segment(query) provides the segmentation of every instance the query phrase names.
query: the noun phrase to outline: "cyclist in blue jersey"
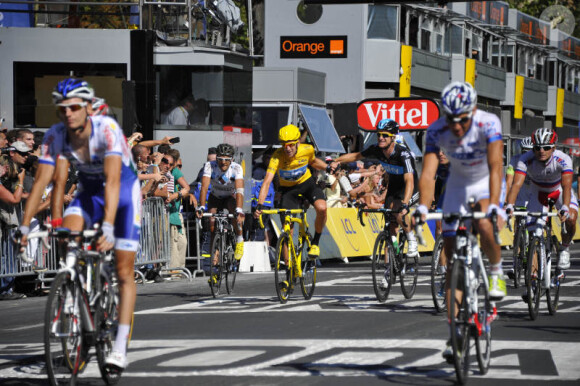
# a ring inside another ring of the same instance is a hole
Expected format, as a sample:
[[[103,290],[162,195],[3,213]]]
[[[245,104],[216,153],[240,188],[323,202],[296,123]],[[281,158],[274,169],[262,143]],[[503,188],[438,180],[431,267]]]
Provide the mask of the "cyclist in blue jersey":
[[[136,297],[136,289],[133,276],[135,255],[139,245],[141,206],[140,187],[131,153],[120,126],[114,119],[106,116],[91,116],[88,107],[94,97],[94,91],[87,82],[72,78],[68,78],[58,83],[52,95],[61,123],[53,125],[45,135],[34,185],[27,201],[21,227],[21,245],[26,247],[31,219],[46,187],[54,178],[63,179],[68,174],[61,171],[55,173],[58,159],[65,158],[78,169],[79,185],[78,194],[65,211],[62,226],[73,231],[79,231],[100,222],[102,234],[97,243],[97,248],[103,252],[114,248],[120,295],[119,326],[112,353],[106,358],[106,364],[123,370],[127,366],[126,349]]]

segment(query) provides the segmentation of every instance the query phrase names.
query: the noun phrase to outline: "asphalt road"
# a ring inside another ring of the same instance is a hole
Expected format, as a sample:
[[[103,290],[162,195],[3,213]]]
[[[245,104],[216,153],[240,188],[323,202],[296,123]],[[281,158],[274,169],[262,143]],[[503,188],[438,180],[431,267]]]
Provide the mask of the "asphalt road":
[[[313,299],[305,301],[298,290],[285,305],[280,304],[275,296],[273,273],[239,274],[235,293],[215,299],[211,297],[206,279],[176,280],[139,286],[134,331],[129,354],[130,365],[123,375],[120,385],[293,385],[300,381],[310,385],[384,384],[389,383],[448,385],[455,382],[454,369],[440,356],[448,336],[446,317],[433,311],[427,266],[422,270],[414,299],[404,300],[399,286],[394,287],[386,303],[380,304],[374,298],[369,260],[359,260],[346,264],[339,262],[324,262],[318,271],[318,283]],[[580,247],[573,246],[572,265],[561,291],[561,304],[556,316],[549,316],[544,299],[537,321],[531,321],[519,290],[509,287],[507,299],[498,303],[499,317],[493,324],[492,360],[489,373],[482,377],[474,364],[469,384],[580,384]],[[42,340],[42,324],[46,297],[35,297],[0,303],[0,385],[47,385],[44,367]],[[102,385],[94,357],[80,379],[80,384]]]

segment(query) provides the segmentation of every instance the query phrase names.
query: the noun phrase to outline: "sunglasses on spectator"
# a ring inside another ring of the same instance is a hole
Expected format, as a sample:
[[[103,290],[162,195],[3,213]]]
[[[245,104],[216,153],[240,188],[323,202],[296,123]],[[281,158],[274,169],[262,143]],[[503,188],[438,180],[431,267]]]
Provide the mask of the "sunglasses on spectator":
[[[63,104],[57,104],[57,109],[61,114],[65,114],[68,107],[72,112],[76,112],[83,108],[83,107],[87,106],[87,102],[79,102],[81,103]]]
[[[162,158],[161,162],[168,164],[169,166],[173,166],[175,164],[168,162],[170,161],[166,158]]]
[[[384,133],[377,133],[377,137],[380,138],[387,138],[392,137],[395,135],[387,132],[382,132]]]
[[[449,115],[447,115],[447,118],[446,118],[449,123],[457,123],[464,124],[468,122],[472,117],[472,113],[470,113],[466,116],[462,117],[457,117]]]
[[[226,162],[231,162],[232,160],[232,158],[230,157],[216,157],[217,161]]]
[[[180,164],[176,165],[177,168],[181,169],[182,168],[182,164]]]
[[[548,151],[553,148],[554,148],[554,145],[546,145],[544,146],[536,145],[532,148],[536,151],[545,150],[543,151]]]
[[[25,152],[17,151],[17,153],[21,156],[26,157],[30,155],[30,153],[29,152]]]

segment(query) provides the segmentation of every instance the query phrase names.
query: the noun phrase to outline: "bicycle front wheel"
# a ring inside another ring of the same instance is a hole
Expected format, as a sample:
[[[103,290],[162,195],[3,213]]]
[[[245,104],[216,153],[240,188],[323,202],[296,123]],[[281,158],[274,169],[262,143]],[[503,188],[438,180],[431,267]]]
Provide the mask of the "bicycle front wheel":
[[[469,306],[467,302],[467,295],[464,290],[465,286],[464,271],[464,262],[460,260],[455,260],[453,264],[450,288],[450,298],[448,306],[451,317],[450,318],[451,341],[453,352],[453,361],[456,372],[458,383],[463,384],[467,381],[469,373],[469,353],[470,343]]]
[[[373,287],[377,300],[382,303],[386,301],[392,286],[394,275],[393,262],[395,258],[393,248],[389,240],[386,232],[381,232],[377,237],[374,246],[372,258],[372,271]],[[388,257],[389,262],[385,264],[385,258]]]
[[[215,232],[213,243],[212,243],[210,259],[211,259],[210,266],[210,273],[209,284],[212,295],[215,299],[218,295],[219,296],[221,284],[223,276],[224,268],[224,246],[223,235]]]
[[[558,267],[559,255],[558,257],[559,249],[559,243],[556,236],[552,236],[551,266],[550,286],[546,291],[547,304],[549,313],[551,315],[555,315],[558,309],[560,288],[560,282],[564,279],[560,277],[562,272]]]
[[[292,241],[288,233],[284,232],[279,237],[276,250],[277,251],[277,255],[275,267],[275,282],[276,292],[279,300],[282,304],[286,303],[290,294],[291,294],[294,282],[294,271],[291,265],[292,264],[291,247],[290,245]],[[285,263],[284,258],[285,253],[288,258],[288,265]]]
[[[69,272],[62,272],[57,274],[51,286],[45,310],[44,333],[45,358],[48,377],[51,385],[64,385],[73,384],[76,377],[85,368],[88,355],[88,347],[84,347],[84,343],[82,337],[80,308],[82,300],[79,287],[72,279]]]
[[[529,314],[531,319],[534,320],[537,318],[538,314],[541,296],[541,280],[542,276],[541,257],[541,252],[542,244],[540,238],[535,237],[530,241],[529,255],[527,261],[526,274],[525,278],[527,299],[525,299],[528,306]]]
[[[488,371],[491,357],[491,319],[493,312],[492,306],[489,297],[489,290],[484,278],[485,272],[478,272],[478,287],[476,291],[477,299],[477,316],[480,328],[473,326],[475,330],[474,332],[477,360],[481,375],[485,375]]]
[[[301,290],[304,297],[308,301],[313,295],[315,289],[317,272],[316,261],[315,259],[312,260],[308,258],[308,254],[307,250],[308,246],[308,242],[305,237],[302,242],[297,251],[301,260],[302,272],[302,277],[300,278]],[[310,238],[310,234],[306,237]]]
[[[419,270],[418,255],[412,257],[407,255],[408,246],[408,242],[403,232],[402,231],[399,240],[399,251],[397,259],[398,259],[399,263],[398,271],[400,276],[400,282],[403,295],[407,299],[411,299],[415,293],[418,277]]]
[[[237,274],[239,267],[239,261],[235,259],[234,253],[236,244],[235,239],[230,238],[229,245],[226,249],[227,250],[226,255],[227,260],[225,263],[226,289],[228,294],[233,294]]]
[[[444,287],[445,285],[445,278],[446,274],[440,267],[440,258],[443,248],[443,235],[438,236],[434,246],[431,262],[431,292],[434,305],[437,312],[444,312],[446,308]]]

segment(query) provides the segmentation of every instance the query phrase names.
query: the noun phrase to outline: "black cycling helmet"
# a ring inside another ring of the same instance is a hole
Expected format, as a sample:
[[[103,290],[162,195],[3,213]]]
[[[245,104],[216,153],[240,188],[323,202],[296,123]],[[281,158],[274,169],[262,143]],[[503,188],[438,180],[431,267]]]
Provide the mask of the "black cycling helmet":
[[[376,127],[376,131],[379,132],[387,132],[393,135],[393,136],[398,134],[399,132],[399,124],[394,120],[390,119],[386,118],[388,119],[384,119],[380,120]]]
[[[225,143],[218,145],[216,150],[217,156],[222,156],[233,157],[235,150],[233,146],[229,144]]]

